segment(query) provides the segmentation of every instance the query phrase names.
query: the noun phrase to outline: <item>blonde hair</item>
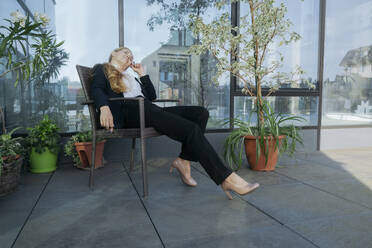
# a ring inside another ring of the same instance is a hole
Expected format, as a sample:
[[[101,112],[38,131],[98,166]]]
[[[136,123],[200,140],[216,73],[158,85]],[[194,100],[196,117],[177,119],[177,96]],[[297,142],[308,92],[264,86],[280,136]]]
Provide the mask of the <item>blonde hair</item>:
[[[110,83],[110,85],[113,91],[117,93],[127,92],[128,88],[125,84],[122,77],[123,76],[121,72],[114,67],[110,62],[112,61],[114,53],[116,53],[120,51],[125,51],[123,52],[129,55],[131,52],[129,48],[125,47],[120,47],[115,49],[111,52],[111,53],[108,60],[109,63],[104,63],[104,72],[106,76]]]

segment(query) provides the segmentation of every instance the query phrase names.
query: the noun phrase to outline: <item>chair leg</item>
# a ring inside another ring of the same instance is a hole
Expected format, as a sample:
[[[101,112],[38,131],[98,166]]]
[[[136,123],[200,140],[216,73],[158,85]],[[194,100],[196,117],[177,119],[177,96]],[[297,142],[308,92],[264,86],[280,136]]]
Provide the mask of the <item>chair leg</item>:
[[[148,189],[147,172],[147,168],[146,155],[145,142],[145,138],[141,137],[141,148],[142,172],[143,190],[143,197],[146,197],[148,194]]]
[[[92,139],[92,144],[91,165],[90,169],[89,184],[90,189],[93,190],[93,186],[94,184],[93,180],[95,164],[96,144],[96,137],[94,133]]]
[[[129,172],[132,172],[134,167],[134,154],[135,150],[136,138],[133,138],[132,141],[132,148],[131,153],[130,164],[130,168]]]

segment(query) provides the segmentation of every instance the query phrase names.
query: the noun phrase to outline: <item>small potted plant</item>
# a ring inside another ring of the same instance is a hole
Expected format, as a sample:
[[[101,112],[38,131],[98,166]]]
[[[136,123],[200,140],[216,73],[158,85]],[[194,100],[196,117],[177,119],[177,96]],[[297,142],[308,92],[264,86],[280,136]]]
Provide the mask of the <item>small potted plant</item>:
[[[20,177],[21,167],[22,167],[25,150],[21,142],[22,142],[23,138],[22,137],[12,138],[12,133],[16,130],[21,127],[17,127],[8,133],[4,132],[0,137],[0,196],[6,195],[16,190],[18,186]]]
[[[64,148],[65,155],[72,157],[74,165],[78,168],[83,169],[89,169],[91,164],[92,146],[92,131],[88,131],[78,132],[77,134],[73,135],[65,145]],[[95,165],[95,169],[99,168],[104,166],[103,161],[103,157],[104,145],[106,140],[99,138],[97,140],[96,146]]]
[[[44,115],[43,119],[41,120],[39,124],[32,128],[26,128],[30,132],[26,138],[30,156],[30,171],[33,173],[45,173],[54,171],[57,167],[57,162],[58,154],[60,149],[59,144],[61,138],[58,132],[59,128],[57,126],[53,121],[49,119],[48,115]]]
[[[225,142],[225,156],[229,163],[239,161],[233,150],[237,144],[245,144],[247,156],[252,169],[261,170],[274,170],[278,150],[285,150],[291,147],[290,152],[295,150],[296,142],[301,140],[294,125],[284,127],[284,122],[299,121],[305,119],[297,116],[286,117],[280,114],[276,116],[266,102],[266,98],[282,85],[297,84],[304,71],[297,65],[293,72],[286,73],[280,70],[283,65],[284,56],[278,51],[273,51],[270,45],[277,41],[279,46],[286,45],[301,38],[296,32],[290,32],[289,27],[293,24],[285,16],[287,10],[284,2],[275,7],[275,0],[235,0],[232,2],[243,2],[248,4],[249,8],[248,13],[241,16],[239,21],[240,25],[232,26],[229,12],[222,13],[209,23],[205,23],[202,16],[194,15],[190,16],[192,20],[190,27],[194,35],[200,37],[200,44],[192,45],[187,52],[198,55],[208,52],[213,56],[217,63],[217,72],[214,77],[217,82],[219,77],[225,73],[231,73],[239,82],[244,84],[241,91],[245,95],[254,98],[254,111],[257,117],[256,126],[252,127],[250,121],[245,122],[235,119],[234,124],[238,125],[238,130],[232,132]],[[220,11],[227,1],[219,0],[215,5]],[[275,157],[272,159],[274,166],[268,166],[270,152]],[[266,96],[262,95],[264,86],[267,91]],[[269,56],[275,53],[277,59]],[[293,139],[290,143],[286,138]],[[315,88],[310,83],[308,87]],[[260,163],[259,168],[254,165]]]

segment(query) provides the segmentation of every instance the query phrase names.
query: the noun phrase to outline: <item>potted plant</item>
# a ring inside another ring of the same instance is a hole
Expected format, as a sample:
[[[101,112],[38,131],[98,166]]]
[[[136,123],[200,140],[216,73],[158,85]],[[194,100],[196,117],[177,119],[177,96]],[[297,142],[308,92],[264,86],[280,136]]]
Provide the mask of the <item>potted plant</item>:
[[[25,150],[21,142],[23,139],[22,137],[12,138],[12,135],[14,131],[20,128],[19,126],[8,133],[4,132],[0,137],[0,196],[6,195],[16,190],[18,186],[19,182],[21,169],[23,162],[23,157]]]
[[[232,2],[246,2],[249,6],[249,13],[240,17],[240,26],[233,26],[228,12],[222,14],[209,24],[203,22],[203,18],[199,16],[190,16],[194,20],[190,25],[192,32],[200,37],[200,44],[193,45],[188,52],[199,55],[208,51],[216,60],[218,70],[213,80],[217,80],[223,73],[229,72],[244,84],[242,93],[254,99],[254,111],[257,117],[256,126],[252,128],[250,120],[246,123],[235,119],[233,123],[238,125],[238,130],[230,134],[225,143],[225,158],[229,163],[238,161],[234,148],[239,144],[245,144],[249,163],[252,169],[265,170],[273,170],[274,166],[268,167],[269,154],[273,153],[273,160],[276,164],[277,151],[287,150],[289,145],[292,154],[296,147],[296,142],[301,140],[296,127],[292,125],[284,127],[290,121],[299,121],[304,119],[297,116],[286,117],[282,115],[275,115],[264,99],[279,88],[281,84],[298,83],[292,78],[297,78],[305,72],[298,66],[293,72],[287,73],[279,71],[284,59],[281,53],[277,51],[278,60],[267,61],[267,56],[271,50],[270,45],[276,40],[279,47],[300,39],[300,35],[295,32],[290,32],[289,28],[292,23],[285,18],[286,6],[282,3],[278,6],[274,6],[275,0],[236,0]],[[221,10],[226,1],[216,1],[216,8]],[[267,86],[268,92],[266,96],[262,95],[262,86]],[[263,163],[259,168],[254,167],[257,162]],[[288,142],[287,138],[293,138],[292,142]],[[242,152],[240,149],[240,158]]]
[[[58,132],[59,129],[53,121],[49,119],[48,115],[44,115],[43,119],[39,123],[39,124],[32,128],[26,128],[30,132],[26,138],[29,150],[30,164],[30,171],[34,173],[45,173],[54,171],[57,167],[57,162],[58,154],[60,149],[59,144],[61,138]]]
[[[275,113],[269,103],[265,99],[263,102],[264,128],[260,130],[264,134],[260,134],[258,127],[252,124],[251,118],[253,113],[257,114],[257,110],[252,111],[247,121],[243,121],[238,118],[233,119],[234,124],[237,128],[232,131],[225,141],[223,157],[232,169],[237,170],[241,167],[243,148],[245,149],[246,157],[251,169],[259,171],[269,171],[274,170],[278,159],[278,156],[286,152],[292,157],[296,149],[296,144],[298,143],[303,144],[303,140],[299,132],[300,128],[295,125],[294,122],[303,120],[302,117],[291,115],[287,116],[280,113]],[[257,143],[257,138],[264,136],[264,145],[261,147],[260,140]],[[230,121],[227,121],[223,124],[226,124]],[[265,150],[263,153],[261,149]],[[293,122],[290,124],[287,122]]]
[[[91,165],[92,143],[92,131],[90,130],[88,131],[78,132],[77,134],[73,135],[65,145],[64,148],[65,155],[72,157],[74,165],[78,168],[83,169],[89,169]],[[105,140],[99,137],[97,140],[96,146],[95,165],[95,169],[99,168],[104,166],[103,161],[103,155]]]

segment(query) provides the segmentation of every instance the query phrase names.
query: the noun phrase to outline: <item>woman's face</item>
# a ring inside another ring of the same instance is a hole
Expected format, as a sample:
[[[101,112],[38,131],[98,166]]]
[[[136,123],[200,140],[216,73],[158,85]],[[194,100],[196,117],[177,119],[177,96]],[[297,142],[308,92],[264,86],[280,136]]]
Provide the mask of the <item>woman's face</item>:
[[[121,50],[115,55],[117,55],[117,59],[121,62],[122,66],[124,69],[125,70],[132,64],[133,60],[133,56],[131,52],[132,51],[126,50]]]

